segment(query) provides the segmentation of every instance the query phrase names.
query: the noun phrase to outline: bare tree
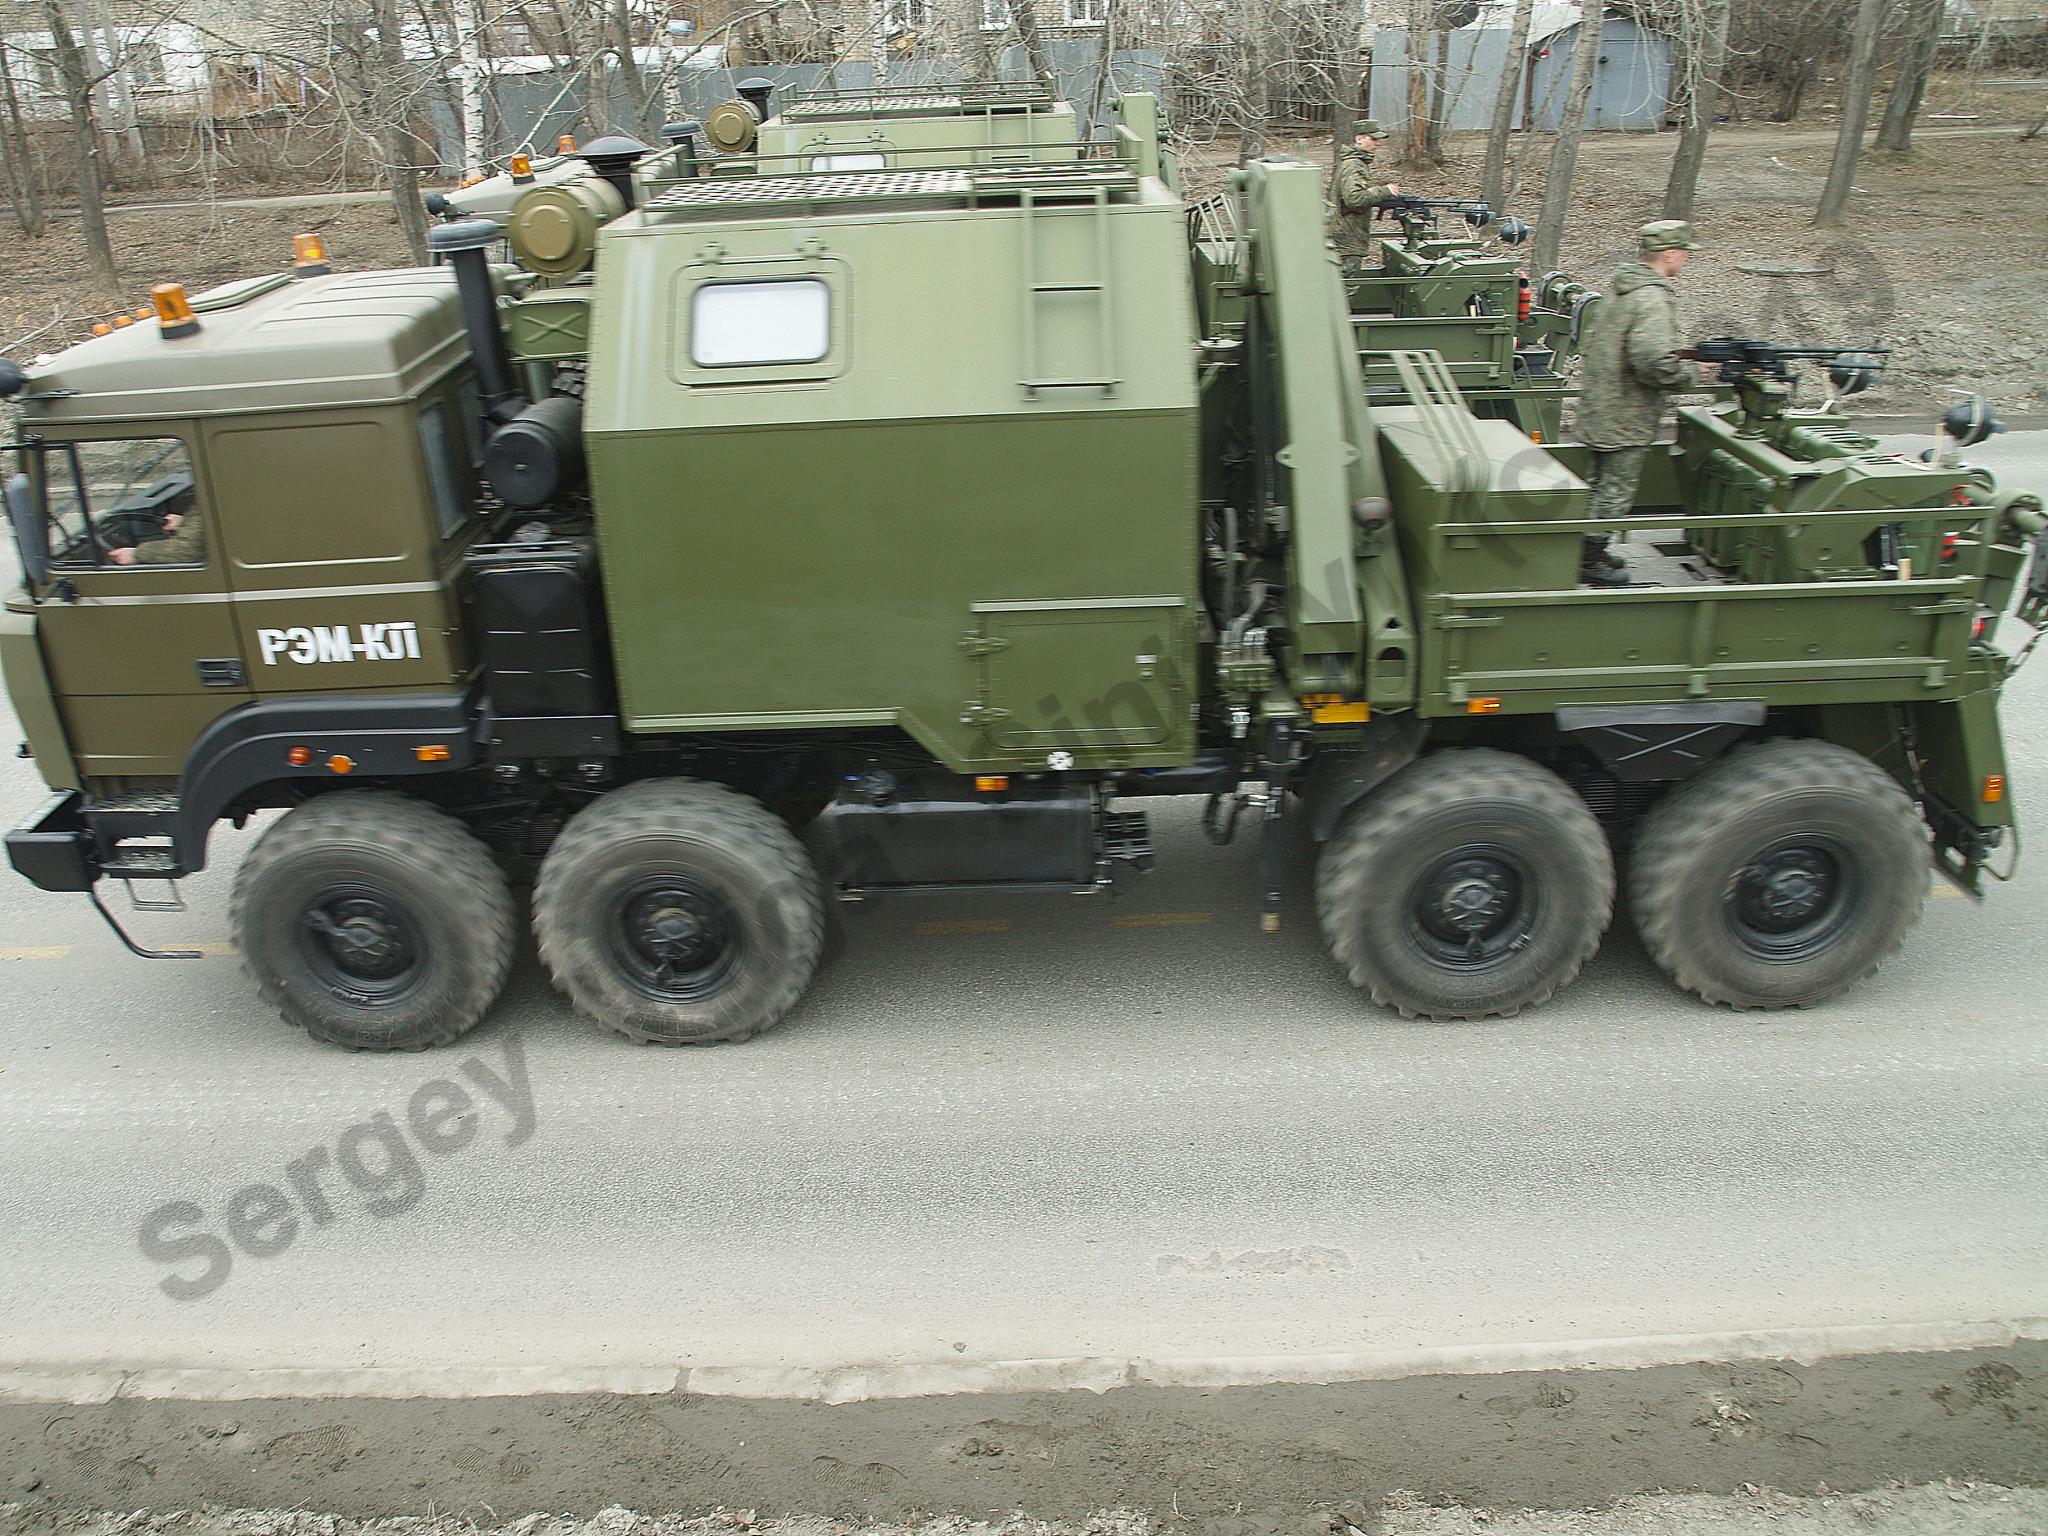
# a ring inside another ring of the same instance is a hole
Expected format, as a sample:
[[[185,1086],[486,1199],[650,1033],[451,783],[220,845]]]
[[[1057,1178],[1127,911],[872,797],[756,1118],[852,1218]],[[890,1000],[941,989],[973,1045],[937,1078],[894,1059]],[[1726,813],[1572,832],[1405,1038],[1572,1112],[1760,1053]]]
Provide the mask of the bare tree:
[[[1545,188],[1532,245],[1530,270],[1541,272],[1557,267],[1577,159],[1594,87],[1605,15],[1601,5],[1590,3],[1584,5],[1573,55],[1571,84],[1558,134],[1551,151]]]
[[[44,0],[44,11],[51,37],[61,88],[70,116],[79,188],[81,226],[88,256],[97,275],[110,290],[119,280],[105,214],[102,151],[92,96],[95,82],[62,0]]]
[[[1920,111],[1936,57],[1945,9],[1944,0],[1912,0],[1907,36],[1899,67],[1876,140],[1877,147],[1902,154],[1910,149],[1912,131]]]
[[[1045,89],[1052,90],[1055,84],[1036,14],[1034,0],[1011,0],[1010,10],[1013,24],[1026,54],[1033,77]]]
[[[1698,181],[1721,93],[1721,80],[1726,63],[1733,8],[1731,0],[1709,0],[1696,28],[1686,28],[1690,36],[1681,35],[1683,102],[1679,140],[1668,176],[1662,211],[1665,218],[1691,219],[1694,207]]]
[[[1259,0],[1241,0],[1237,8],[1240,29],[1242,109],[1239,124],[1239,163],[1243,164],[1266,153],[1271,114],[1271,103],[1267,70],[1267,48],[1271,40],[1268,14],[1263,11]]]
[[[1360,95],[1356,10],[1349,0],[1326,0],[1320,15],[1322,49],[1325,57],[1327,76],[1325,83],[1330,107],[1333,188],[1336,163],[1355,141]]]
[[[0,40],[0,105],[4,105],[7,120],[0,127],[0,173],[5,175],[7,196],[18,225],[26,238],[39,238],[46,232],[47,222],[42,205],[39,172],[32,153],[7,56],[4,40]]]
[[[1836,227],[1845,223],[1847,207],[1868,122],[1875,81],[1877,57],[1888,0],[1859,0],[1848,73],[1843,90],[1842,119],[1827,179],[1813,222],[1818,227]]]
[[[1438,32],[1436,0],[1410,0],[1406,45],[1407,89],[1407,122],[1403,152],[1404,163],[1415,168],[1426,168],[1437,162],[1431,112],[1431,62],[1437,47]]]
[[[1508,149],[1523,85],[1534,0],[1516,0],[1508,35],[1501,76],[1492,111],[1481,181],[1483,201],[1498,211],[1506,203],[1506,172]]]
[[[415,81],[405,58],[398,0],[370,0],[369,25],[356,34],[363,46],[354,53],[352,72],[359,91],[364,131],[371,138],[396,210],[400,229],[414,264],[423,265],[427,262],[427,217],[419,194],[418,139],[408,126],[415,104]]]
[[[1772,121],[1787,122],[1797,117],[1806,94],[1824,66],[1840,56],[1857,0],[1745,0],[1734,13],[1729,56],[1742,62],[1743,84],[1753,92],[1769,92],[1775,98],[1767,113]]]

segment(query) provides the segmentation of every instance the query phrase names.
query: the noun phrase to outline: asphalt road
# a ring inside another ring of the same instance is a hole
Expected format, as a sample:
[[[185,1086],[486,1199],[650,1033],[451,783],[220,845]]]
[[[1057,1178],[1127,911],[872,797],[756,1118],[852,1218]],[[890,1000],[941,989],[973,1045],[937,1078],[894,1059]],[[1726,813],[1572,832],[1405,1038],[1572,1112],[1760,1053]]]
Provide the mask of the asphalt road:
[[[744,1046],[677,1052],[638,1047],[578,1019],[550,989],[527,947],[503,1003],[472,1037],[430,1055],[357,1056],[314,1045],[265,1014],[226,948],[229,875],[253,834],[223,834],[184,914],[135,917],[139,935],[212,947],[199,962],[149,964],[126,957],[83,902],[0,877],[0,1362],[213,1366],[962,1361],[1085,1354],[1244,1355],[2048,1315],[2048,972],[2041,929],[2048,865],[2036,858],[1980,907],[1938,886],[1908,950],[1874,983],[1810,1013],[1735,1016],[1682,999],[1648,963],[1624,920],[1580,981],[1551,1006],[1511,1022],[1466,1027],[1401,1023],[1356,997],[1320,950],[1299,865],[1280,934],[1258,932],[1255,840],[1211,850],[1185,806],[1156,807],[1160,868],[1113,899],[910,899],[847,911],[841,946],[787,1026]],[[273,1184],[291,1210],[241,1210],[262,1259],[239,1252],[206,1295],[174,1300],[161,1282],[207,1275],[220,1254],[152,1261],[137,1234],[170,1201],[197,1206],[160,1235],[221,1237],[237,1190]],[[2006,730],[2028,841],[2047,849],[2048,672],[2037,668],[2009,691]],[[475,1138],[436,1156],[405,1128],[409,1103],[437,1077],[461,1084],[475,1103]],[[21,819],[42,793],[29,763],[0,760],[0,815]],[[2048,478],[2048,434],[2026,434],[1982,456]]]

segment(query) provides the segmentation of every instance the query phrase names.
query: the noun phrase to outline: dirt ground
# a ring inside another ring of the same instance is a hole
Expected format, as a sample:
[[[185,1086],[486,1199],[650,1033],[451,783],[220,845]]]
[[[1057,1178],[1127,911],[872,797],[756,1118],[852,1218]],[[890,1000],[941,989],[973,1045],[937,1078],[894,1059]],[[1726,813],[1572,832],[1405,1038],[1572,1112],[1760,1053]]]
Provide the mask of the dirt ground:
[[[770,1517],[825,1513],[851,1525],[948,1517],[1000,1523],[1015,1511],[1058,1523],[1053,1536],[1352,1536],[1456,1530],[1424,1521],[1427,1511],[1529,1509],[1574,1512],[1645,1494],[1683,1492],[1739,1499],[1765,1487],[1816,1497],[1955,1481],[2013,1488],[2048,1486],[2048,1343],[2021,1341],[1993,1349],[1612,1369],[1420,1376],[1323,1384],[964,1393],[826,1403],[691,1392],[392,1399],[304,1397],[218,1401],[120,1396],[85,1404],[0,1398],[0,1501],[0,1533],[83,1529],[77,1510],[316,1509],[355,1521],[439,1512],[498,1524],[530,1511],[569,1511],[585,1522],[612,1505],[701,1516],[742,1509]],[[1090,1527],[1101,1510],[1145,1512],[1151,1526]],[[270,1536],[344,1536],[280,1525]]]
[[[1861,401],[1862,409],[1931,414],[1961,390],[1981,390],[2007,411],[2048,405],[2048,269],[2038,255],[2048,237],[2048,136],[2023,144],[2015,128],[1923,129],[1910,156],[1866,153],[1848,229],[1816,232],[1809,223],[1834,139],[1825,126],[1720,128],[1712,140],[1695,222],[1707,245],[1680,282],[1686,324],[1694,334],[1755,334],[1798,343],[1876,345],[1894,348],[1887,380]],[[93,318],[140,303],[152,282],[177,279],[192,290],[289,263],[294,232],[324,233],[339,264],[364,269],[404,261],[394,215],[381,198],[312,208],[217,204],[115,213],[111,222],[123,270],[122,289],[108,293],[86,274],[77,220],[60,217],[40,242],[0,225],[0,353],[24,359],[81,335]],[[1671,134],[1602,135],[1586,140],[1562,265],[1599,285],[1628,254],[1630,230],[1657,213],[1675,139]],[[1460,134],[1443,169],[1425,175],[1389,169],[1413,193],[1470,196],[1476,187],[1483,140]],[[1546,140],[1527,154],[1513,210],[1532,218],[1541,195]],[[1759,279],[1738,269],[1759,260],[1825,266],[1818,276]],[[1216,181],[1234,146],[1217,145],[1195,158],[1190,180]],[[1326,160],[1326,142],[1274,145]]]
[[[1799,1496],[1759,1488],[1729,1496],[1661,1495],[1627,1499],[1599,1510],[1503,1511],[1463,1506],[1434,1507],[1409,1494],[1396,1494],[1375,1512],[1329,1508],[1307,1512],[1294,1526],[1304,1536],[1477,1536],[1487,1532],[1520,1536],[1688,1536],[1710,1526],[1728,1536],[2034,1536],[2048,1529],[2048,1491],[1952,1482],[1851,1495]],[[0,1533],[47,1533],[51,1536],[1173,1536],[1180,1531],[1227,1536],[1235,1527],[1270,1529],[1242,1516],[1194,1523],[1121,1511],[1104,1511],[1079,1521],[1047,1522],[1018,1515],[998,1522],[949,1518],[905,1524],[849,1524],[818,1516],[761,1520],[755,1511],[728,1511],[706,1516],[649,1515],[611,1505],[589,1518],[538,1514],[502,1521],[458,1515],[426,1515],[362,1521],[304,1510],[90,1511],[56,1515],[0,1503]]]

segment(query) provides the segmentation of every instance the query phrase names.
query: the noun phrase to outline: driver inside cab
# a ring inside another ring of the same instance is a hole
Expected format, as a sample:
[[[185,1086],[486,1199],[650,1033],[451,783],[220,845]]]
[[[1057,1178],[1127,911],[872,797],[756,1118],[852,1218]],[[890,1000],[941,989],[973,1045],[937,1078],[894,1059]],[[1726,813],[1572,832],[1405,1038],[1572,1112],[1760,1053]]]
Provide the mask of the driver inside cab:
[[[206,559],[202,520],[194,505],[194,497],[188,485],[162,516],[162,537],[143,541],[131,546],[114,547],[107,550],[107,560],[116,565],[178,565],[201,564]]]
[[[108,551],[108,559],[115,565],[196,564],[204,561],[204,541],[200,518],[196,512],[169,512],[162,523],[166,537],[131,547],[115,548]]]

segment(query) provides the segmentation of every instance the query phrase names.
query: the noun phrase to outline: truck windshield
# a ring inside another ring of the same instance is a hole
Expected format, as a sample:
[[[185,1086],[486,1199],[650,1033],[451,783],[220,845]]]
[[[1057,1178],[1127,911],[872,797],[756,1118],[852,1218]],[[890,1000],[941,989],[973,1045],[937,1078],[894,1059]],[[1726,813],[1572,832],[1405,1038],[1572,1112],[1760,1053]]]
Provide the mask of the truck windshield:
[[[205,542],[189,454],[183,442],[175,437],[91,441],[50,446],[44,457],[44,510],[50,524],[51,567],[65,569],[138,566],[191,566],[205,563]]]

